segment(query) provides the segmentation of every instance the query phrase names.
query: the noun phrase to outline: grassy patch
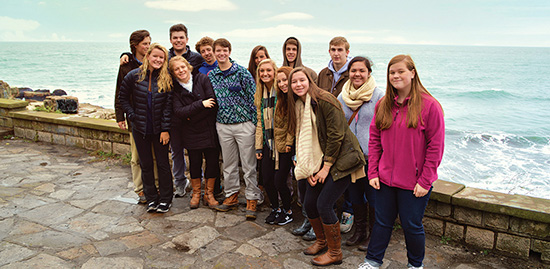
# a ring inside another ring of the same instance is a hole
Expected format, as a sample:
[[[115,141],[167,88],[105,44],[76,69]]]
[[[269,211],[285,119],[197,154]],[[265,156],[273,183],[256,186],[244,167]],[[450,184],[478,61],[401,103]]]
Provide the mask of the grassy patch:
[[[446,236],[442,236],[440,242],[443,244],[449,244],[449,243],[452,239],[450,237]]]
[[[34,109],[34,111],[51,112],[60,114],[64,114],[59,110],[55,110],[52,108],[43,106],[43,105],[39,106],[36,106]]]

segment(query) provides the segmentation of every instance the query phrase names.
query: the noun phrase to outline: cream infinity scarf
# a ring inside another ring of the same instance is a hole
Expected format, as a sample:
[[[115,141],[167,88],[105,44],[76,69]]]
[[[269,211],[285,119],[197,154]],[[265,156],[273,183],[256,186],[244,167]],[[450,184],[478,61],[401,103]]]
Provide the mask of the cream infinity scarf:
[[[368,102],[372,97],[375,87],[376,89],[376,84],[375,80],[373,76],[369,76],[368,80],[358,89],[356,89],[351,82],[351,79],[346,82],[343,87],[341,92],[342,98],[346,105],[353,111],[357,110],[364,102]]]

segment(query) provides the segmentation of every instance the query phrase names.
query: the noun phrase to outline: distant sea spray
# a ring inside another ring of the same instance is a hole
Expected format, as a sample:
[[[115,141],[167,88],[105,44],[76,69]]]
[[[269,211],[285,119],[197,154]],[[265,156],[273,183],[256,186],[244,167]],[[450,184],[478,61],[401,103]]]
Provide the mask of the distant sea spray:
[[[446,124],[446,146],[443,160],[439,170],[439,178],[475,187],[513,194],[517,193],[546,198],[550,196],[550,85],[550,48],[533,48],[454,46],[351,44],[350,56],[368,56],[373,62],[373,74],[381,90],[386,88],[386,71],[388,61],[397,54],[410,54],[416,62],[418,73],[424,85],[441,103],[444,109]],[[129,50],[128,43],[83,43],[72,42],[50,43],[0,42],[0,78],[13,86],[54,89],[60,88],[77,97],[80,101],[113,108],[115,87],[120,53]],[[302,63],[318,72],[329,64],[328,41],[322,44],[302,42]],[[261,44],[266,46],[271,56],[279,66],[282,62],[282,42],[278,43],[234,43],[231,58],[241,65],[247,67],[251,49],[256,45]],[[193,48],[195,39],[188,44]],[[170,46],[166,39],[162,44]]]

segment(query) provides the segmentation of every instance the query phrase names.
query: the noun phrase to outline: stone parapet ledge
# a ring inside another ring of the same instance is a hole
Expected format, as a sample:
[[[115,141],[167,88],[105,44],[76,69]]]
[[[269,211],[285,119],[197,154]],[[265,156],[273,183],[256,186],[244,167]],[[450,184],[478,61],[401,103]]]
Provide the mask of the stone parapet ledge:
[[[28,102],[26,101],[11,99],[0,98],[0,108],[12,110],[15,109],[25,109],[28,104]]]
[[[433,183],[433,189],[429,199],[433,200],[446,203],[451,204],[452,198],[453,196],[461,191],[465,188],[465,185],[451,182],[439,179]]]
[[[97,130],[119,133],[127,134],[129,131],[120,129],[117,124],[114,120],[110,120],[91,118],[74,115],[54,113],[43,112],[37,111],[20,111],[10,112],[9,116],[14,119],[28,120],[33,121],[38,121],[47,123],[63,125]]]
[[[512,195],[474,188],[465,188],[458,193],[456,193],[452,198],[452,204],[456,206],[460,206],[493,213],[502,214],[523,219],[546,223],[550,223],[550,200],[546,199],[532,197],[521,195]]]

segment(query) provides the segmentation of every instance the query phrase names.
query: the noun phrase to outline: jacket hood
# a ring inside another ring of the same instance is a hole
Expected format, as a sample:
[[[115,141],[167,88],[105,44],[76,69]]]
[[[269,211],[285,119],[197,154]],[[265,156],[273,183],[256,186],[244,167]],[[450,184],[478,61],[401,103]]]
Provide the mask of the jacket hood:
[[[285,40],[282,50],[284,58],[284,62],[283,62],[282,66],[290,66],[288,60],[286,56],[286,49],[287,41],[291,40],[292,39],[296,41],[297,43],[297,53],[295,63],[293,68],[299,67],[303,66],[301,56],[301,44],[297,38],[293,37],[290,37]]]

